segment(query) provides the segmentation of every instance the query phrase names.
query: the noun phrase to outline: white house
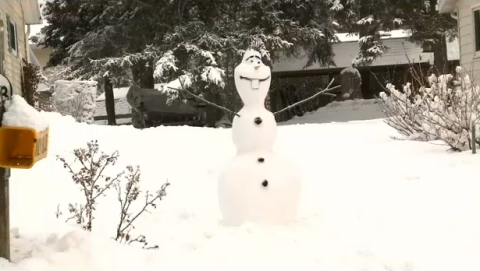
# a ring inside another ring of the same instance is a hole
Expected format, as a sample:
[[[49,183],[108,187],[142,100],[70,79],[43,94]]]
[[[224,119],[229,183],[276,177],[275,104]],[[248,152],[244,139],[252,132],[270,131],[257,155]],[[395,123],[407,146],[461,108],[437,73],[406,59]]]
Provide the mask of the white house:
[[[27,0],[0,0],[0,72],[5,75],[9,79],[16,94],[21,94],[21,84],[23,60],[31,61],[31,57],[27,40],[28,35],[27,30],[29,25],[34,25],[42,23],[40,8],[37,1]]]
[[[453,18],[457,19],[458,27],[460,50],[460,64],[473,75],[476,82],[480,84],[480,78],[478,74],[480,71],[480,0],[438,0],[438,9],[440,13],[446,14],[450,14]]]

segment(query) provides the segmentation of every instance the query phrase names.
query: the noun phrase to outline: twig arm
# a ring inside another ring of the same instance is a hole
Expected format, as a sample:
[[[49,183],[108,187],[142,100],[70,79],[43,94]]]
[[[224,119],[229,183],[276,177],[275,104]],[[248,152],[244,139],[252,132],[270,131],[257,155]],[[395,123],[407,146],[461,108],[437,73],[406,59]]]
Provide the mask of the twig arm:
[[[334,79],[332,79],[328,85],[324,90],[322,90],[310,97],[293,104],[278,111],[273,113],[273,115],[276,115],[292,108],[299,105],[311,100],[320,95],[324,95],[335,96],[337,95],[330,93],[326,93],[329,91],[331,91],[340,87],[340,85],[330,88],[334,81]]]
[[[241,116],[239,114],[232,111],[226,108],[211,102],[194,94],[189,91],[185,89],[184,88],[180,89],[169,87],[167,87],[173,90],[179,91],[183,91],[196,98],[210,105],[220,109],[224,111],[235,115],[239,117]]]

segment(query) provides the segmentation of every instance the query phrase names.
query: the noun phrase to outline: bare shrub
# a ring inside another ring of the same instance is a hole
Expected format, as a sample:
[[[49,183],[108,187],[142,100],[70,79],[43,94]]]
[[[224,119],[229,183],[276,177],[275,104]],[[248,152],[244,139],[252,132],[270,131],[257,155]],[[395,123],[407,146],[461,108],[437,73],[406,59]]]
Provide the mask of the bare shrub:
[[[118,173],[114,178],[103,175],[105,169],[110,165],[114,165],[119,156],[118,150],[110,155],[100,152],[97,140],[93,140],[87,143],[87,148],[79,148],[74,150],[75,162],[80,163],[80,168],[76,171],[71,164],[67,162],[65,158],[57,156],[57,158],[69,172],[73,181],[78,185],[83,193],[85,202],[81,204],[69,204],[69,212],[71,215],[67,220],[75,219],[76,223],[81,225],[86,231],[91,231],[98,198],[104,194],[125,172]]]
[[[121,243],[126,243],[130,244],[134,242],[138,242],[143,244],[143,248],[148,249],[155,249],[159,246],[149,246],[145,236],[141,235],[133,239],[130,233],[134,227],[133,223],[145,212],[148,212],[148,207],[156,208],[156,202],[161,201],[164,196],[166,196],[166,188],[170,185],[169,181],[162,185],[160,189],[153,194],[148,191],[144,192],[144,200],[139,211],[135,213],[131,213],[130,209],[133,203],[138,200],[142,192],[140,189],[140,180],[141,173],[138,165],[135,169],[131,166],[127,166],[127,174],[125,177],[126,183],[123,190],[123,184],[119,181],[115,183],[115,188],[117,191],[118,200],[120,204],[120,217],[117,229],[115,241],[116,240]]]
[[[468,74],[460,67],[456,67],[456,75],[446,74],[438,76],[432,74],[425,79],[413,76],[417,84],[407,83],[401,91],[389,83],[386,87],[386,91],[379,94],[384,103],[385,112],[388,118],[384,121],[410,140],[441,140],[455,151],[467,150],[472,148],[472,140],[471,136],[473,124],[477,123],[477,116],[480,109],[480,87],[475,85]]]
[[[87,148],[79,148],[74,150],[75,159],[73,163],[68,163],[65,158],[57,156],[57,159],[62,162],[64,166],[72,176],[72,180],[79,186],[84,196],[84,203],[69,203],[68,210],[70,216],[66,221],[74,220],[77,224],[82,225],[83,229],[91,232],[93,225],[94,215],[97,205],[97,199],[101,196],[105,196],[107,190],[114,187],[117,192],[117,197],[120,209],[120,215],[115,234],[115,240],[121,243],[131,244],[135,242],[141,243],[144,249],[155,249],[159,246],[150,246],[145,236],[140,234],[137,238],[132,238],[131,232],[134,228],[134,222],[150,208],[156,208],[157,202],[161,201],[166,194],[166,188],[171,184],[168,182],[164,183],[159,190],[154,193],[148,191],[142,192],[140,187],[141,179],[141,174],[140,167],[127,166],[126,171],[122,171],[112,178],[104,175],[105,169],[110,166],[114,166],[119,157],[119,152],[117,151],[110,155],[100,152],[99,145],[96,139],[87,143]],[[144,198],[143,204],[136,205],[140,208],[136,212],[132,212],[131,209],[139,198]],[[62,215],[59,204],[55,214],[58,219]],[[75,162],[79,167],[74,169]]]

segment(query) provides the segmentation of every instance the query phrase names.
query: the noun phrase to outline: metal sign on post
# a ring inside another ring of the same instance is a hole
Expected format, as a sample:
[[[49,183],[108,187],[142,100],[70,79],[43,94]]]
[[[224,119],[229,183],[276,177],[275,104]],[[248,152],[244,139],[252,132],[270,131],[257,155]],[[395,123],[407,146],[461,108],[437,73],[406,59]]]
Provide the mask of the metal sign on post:
[[[10,227],[9,204],[9,185],[10,169],[6,168],[0,167],[0,258],[4,258],[10,261]],[[10,81],[6,77],[0,74],[0,128],[2,123],[3,118],[3,114],[5,111],[4,103],[11,98],[13,90]],[[4,150],[0,149],[0,153]]]

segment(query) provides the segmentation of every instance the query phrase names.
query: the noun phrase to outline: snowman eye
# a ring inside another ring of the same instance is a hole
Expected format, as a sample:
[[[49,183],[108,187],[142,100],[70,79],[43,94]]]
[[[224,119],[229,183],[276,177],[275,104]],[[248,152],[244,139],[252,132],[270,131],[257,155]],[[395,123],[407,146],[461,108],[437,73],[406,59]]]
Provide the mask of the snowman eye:
[[[253,63],[253,60],[250,60],[251,63]]]

